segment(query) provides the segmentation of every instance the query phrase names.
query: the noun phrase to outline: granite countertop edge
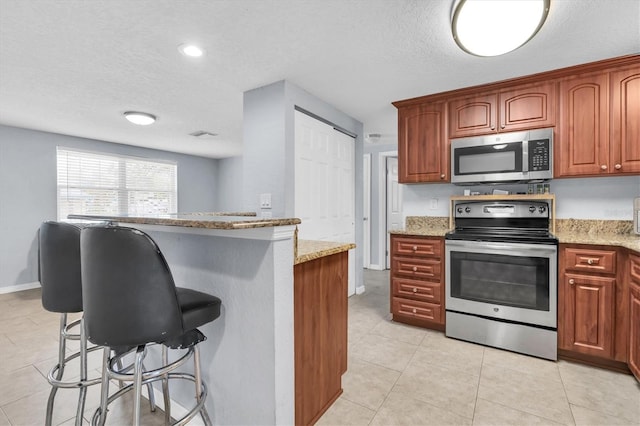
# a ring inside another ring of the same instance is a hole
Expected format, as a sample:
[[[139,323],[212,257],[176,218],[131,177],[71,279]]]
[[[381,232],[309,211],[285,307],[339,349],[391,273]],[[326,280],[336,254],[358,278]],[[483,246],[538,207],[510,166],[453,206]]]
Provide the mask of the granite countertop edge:
[[[297,240],[297,254],[294,260],[294,265],[295,265],[346,251],[347,251],[356,247],[355,243],[332,242],[326,241],[304,240]]]
[[[91,220],[150,225],[174,226],[209,229],[221,229],[234,230],[256,228],[284,226],[301,224],[301,220],[297,218],[258,218],[251,216],[233,216],[225,214],[199,214],[189,213],[181,216],[176,214],[176,217],[137,217],[90,215],[68,215],[69,219]]]

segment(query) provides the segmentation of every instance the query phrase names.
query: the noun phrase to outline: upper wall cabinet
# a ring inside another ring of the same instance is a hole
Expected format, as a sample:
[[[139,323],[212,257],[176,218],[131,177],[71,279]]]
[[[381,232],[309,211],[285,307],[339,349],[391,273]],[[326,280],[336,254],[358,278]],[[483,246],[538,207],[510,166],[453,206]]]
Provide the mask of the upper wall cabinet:
[[[556,86],[551,83],[538,84],[513,87],[493,93],[480,94],[452,100],[449,103],[449,137],[453,138],[545,127],[551,127],[555,125],[555,98]]]
[[[559,119],[557,137],[555,148],[555,177],[563,177],[637,174],[640,170],[640,125],[637,117],[640,117],[640,67],[636,66],[616,71],[594,73],[561,79],[559,86]]]
[[[449,182],[449,147],[445,129],[445,103],[437,102],[398,108],[398,160],[399,174],[398,179],[400,183],[433,182]]]

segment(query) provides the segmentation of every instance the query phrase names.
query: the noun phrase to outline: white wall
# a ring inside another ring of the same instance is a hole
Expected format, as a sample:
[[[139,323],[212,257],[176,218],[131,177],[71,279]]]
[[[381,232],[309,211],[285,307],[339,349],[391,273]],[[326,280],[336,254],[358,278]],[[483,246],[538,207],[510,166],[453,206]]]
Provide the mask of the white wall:
[[[562,219],[574,218],[581,219],[632,220],[632,206],[634,198],[640,196],[640,176],[631,176],[627,177],[612,177],[557,179],[552,180],[550,184],[551,190],[556,196],[556,217]],[[489,192],[494,188],[516,191],[526,191],[527,185],[481,186],[465,187],[448,184],[416,184],[403,186],[403,216],[449,216],[448,202],[450,195],[463,195],[463,189],[467,188],[474,191]],[[438,199],[437,209],[430,209],[430,199]]]
[[[236,212],[243,211],[243,157],[231,157],[218,160],[218,169],[216,184],[216,207],[219,211],[232,212]]]
[[[217,160],[191,156],[57,134],[0,125],[0,292],[19,289],[20,285],[38,282],[37,248],[37,230],[43,221],[57,219],[57,209],[56,146],[63,146],[100,152],[104,152],[175,161],[178,165],[178,211],[215,211]]]

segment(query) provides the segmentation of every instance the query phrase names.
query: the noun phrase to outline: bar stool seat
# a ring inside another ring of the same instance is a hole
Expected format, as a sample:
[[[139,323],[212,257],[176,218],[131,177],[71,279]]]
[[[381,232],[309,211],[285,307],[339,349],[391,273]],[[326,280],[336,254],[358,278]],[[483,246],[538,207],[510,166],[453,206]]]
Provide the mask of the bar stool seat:
[[[89,341],[113,349],[115,356],[105,349],[103,357],[103,368],[101,402],[92,419],[92,423],[104,424],[109,404],[129,391],[134,390],[134,408],[132,424],[139,425],[141,386],[156,381],[162,381],[165,406],[166,424],[171,422],[170,412],[169,379],[189,380],[195,383],[195,393],[196,405],[182,418],[174,424],[185,424],[199,413],[206,425],[212,424],[204,404],[207,393],[206,384],[201,381],[199,343],[207,338],[198,328],[213,321],[220,316],[221,300],[212,295],[191,289],[176,287],[170,270],[162,253],[152,238],[143,232],[132,228],[108,225],[88,227],[81,232],[81,255],[83,298],[85,310],[85,324]],[[160,344],[162,352],[162,366],[152,370],[144,370],[141,364],[152,344]],[[117,367],[118,361],[134,350],[135,356],[132,372],[124,372]],[[109,379],[133,382],[112,395],[108,395]],[[169,364],[167,348],[187,350],[182,356]],[[175,371],[192,357],[194,361],[194,374]]]

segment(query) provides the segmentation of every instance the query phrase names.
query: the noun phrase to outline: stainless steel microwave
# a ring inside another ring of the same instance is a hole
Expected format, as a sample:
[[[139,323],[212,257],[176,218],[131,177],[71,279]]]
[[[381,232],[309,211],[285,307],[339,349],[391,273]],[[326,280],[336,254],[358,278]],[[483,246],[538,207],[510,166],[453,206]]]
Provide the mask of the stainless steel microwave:
[[[519,132],[503,133],[483,136],[451,139],[451,182],[460,185],[487,183],[542,181],[553,178],[553,128],[545,128]]]

